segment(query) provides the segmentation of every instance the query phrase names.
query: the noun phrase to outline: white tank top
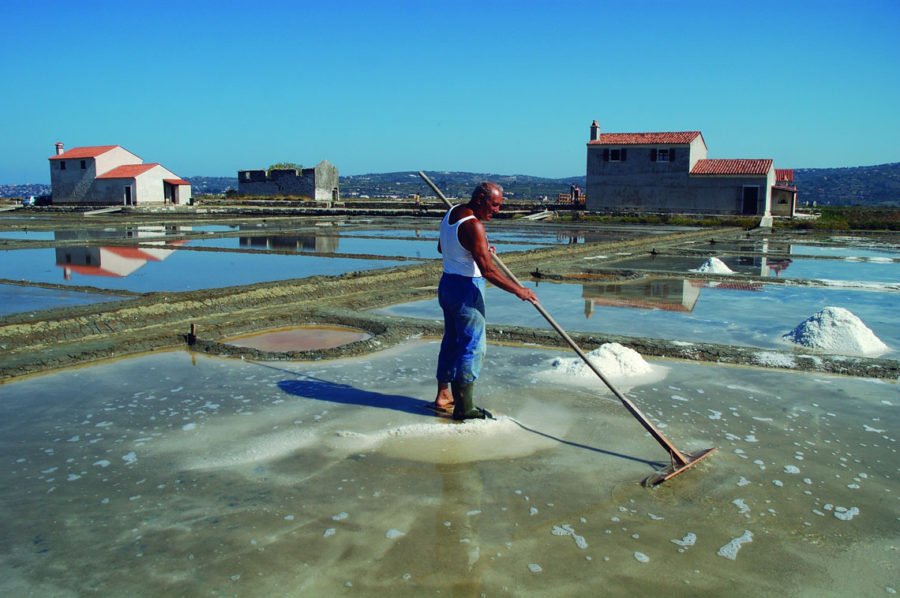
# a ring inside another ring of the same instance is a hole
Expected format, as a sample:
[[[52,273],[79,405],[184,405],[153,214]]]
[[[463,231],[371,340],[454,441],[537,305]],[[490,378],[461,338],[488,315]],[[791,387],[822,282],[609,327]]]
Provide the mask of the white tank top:
[[[451,213],[456,206],[447,211],[440,225],[440,242],[443,259],[443,272],[474,278],[483,276],[470,251],[463,247],[459,240],[458,234],[460,225],[468,220],[475,219],[474,214],[462,218],[453,224],[449,223]]]

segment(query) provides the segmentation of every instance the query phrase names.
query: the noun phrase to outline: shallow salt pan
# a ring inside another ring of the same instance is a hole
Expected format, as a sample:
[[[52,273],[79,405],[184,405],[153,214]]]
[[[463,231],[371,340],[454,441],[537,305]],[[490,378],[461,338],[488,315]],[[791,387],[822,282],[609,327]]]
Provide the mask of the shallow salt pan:
[[[896,542],[892,496],[896,496],[895,441],[863,428],[896,429],[895,385],[834,376],[671,362],[665,383],[636,385],[629,394],[642,409],[666,424],[666,433],[682,451],[718,446],[716,455],[651,492],[638,482],[668,457],[617,402],[600,400],[592,389],[535,382],[531,372],[546,368],[557,351],[490,346],[479,384],[479,402],[497,414],[498,421],[453,424],[423,409],[434,393],[431,363],[438,345],[421,341],[362,358],[310,363],[259,364],[178,353],[152,355],[3,385],[0,417],[7,467],[0,472],[7,546],[14,555],[39,555],[4,568],[0,586],[8,595],[85,593],[102,586],[106,594],[283,594],[286,586],[314,595],[333,595],[351,586],[357,593],[376,596],[391,586],[405,595],[451,594],[463,584],[478,583],[485,594],[578,595],[598,586],[615,595],[697,592],[724,596],[741,586],[768,596],[793,587],[802,595],[875,595],[896,584],[888,567]],[[665,576],[648,576],[648,567],[668,572]],[[135,590],[135,568],[145,572]]]

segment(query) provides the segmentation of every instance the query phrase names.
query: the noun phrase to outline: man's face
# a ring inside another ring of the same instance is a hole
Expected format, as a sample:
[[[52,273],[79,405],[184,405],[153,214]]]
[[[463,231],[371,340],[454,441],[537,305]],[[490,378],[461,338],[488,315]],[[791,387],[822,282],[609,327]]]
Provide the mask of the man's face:
[[[502,192],[495,191],[487,198],[483,199],[473,211],[478,220],[487,221],[491,220],[493,216],[499,212],[501,208],[503,200]]]

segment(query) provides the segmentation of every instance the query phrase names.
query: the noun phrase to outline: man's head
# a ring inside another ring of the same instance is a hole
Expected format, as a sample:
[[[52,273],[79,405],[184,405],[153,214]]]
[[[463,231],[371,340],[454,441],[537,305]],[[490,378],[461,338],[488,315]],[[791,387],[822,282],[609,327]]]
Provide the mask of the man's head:
[[[490,220],[494,215],[500,211],[503,199],[503,191],[501,186],[491,182],[481,182],[474,190],[469,205],[475,215],[478,219],[483,221]]]

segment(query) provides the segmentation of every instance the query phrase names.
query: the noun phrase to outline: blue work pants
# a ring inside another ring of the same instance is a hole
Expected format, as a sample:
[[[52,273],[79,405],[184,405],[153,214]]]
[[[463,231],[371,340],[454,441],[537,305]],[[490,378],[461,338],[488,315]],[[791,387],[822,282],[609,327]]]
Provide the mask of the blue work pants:
[[[440,281],[438,291],[439,302],[444,314],[444,333],[438,358],[437,373],[437,381],[449,383],[455,381],[465,384],[472,384],[479,375],[486,349],[485,330],[484,277],[473,278],[452,274],[444,273]]]

